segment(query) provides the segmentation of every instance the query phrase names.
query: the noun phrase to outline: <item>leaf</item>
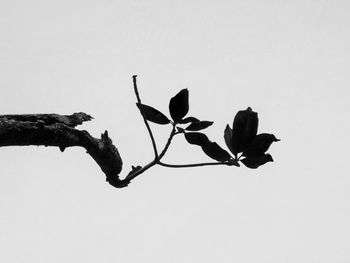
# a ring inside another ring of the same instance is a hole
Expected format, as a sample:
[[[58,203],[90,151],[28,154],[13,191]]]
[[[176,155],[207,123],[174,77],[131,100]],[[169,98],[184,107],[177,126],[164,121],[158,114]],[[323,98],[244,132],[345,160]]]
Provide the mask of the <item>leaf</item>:
[[[196,131],[204,129],[212,125],[214,123],[211,121],[196,121],[198,122],[193,122],[186,128],[185,129],[185,130],[192,131]]]
[[[143,104],[137,103],[136,102],[137,106],[146,119],[147,120],[155,123],[164,125],[165,124],[169,124],[170,122],[170,120],[162,113],[156,109],[150,106]]]
[[[280,141],[272,134],[263,133],[258,135],[257,135],[249,146],[243,153],[244,156],[249,156],[247,157],[254,156],[260,156],[264,154],[269,148],[273,142],[275,142]]]
[[[234,153],[232,141],[232,129],[228,126],[230,125],[227,125],[224,131],[224,137],[226,145],[231,152]]]
[[[197,118],[193,117],[188,117],[183,119],[178,123],[182,124],[186,124],[192,122],[198,122],[199,120]]]
[[[239,111],[236,115],[233,122],[232,133],[232,147],[230,147],[230,151],[232,148],[232,153],[236,155],[236,154],[244,151],[249,145],[253,140],[257,133],[258,123],[258,118],[257,113],[253,111],[249,106],[246,110]]]
[[[232,158],[228,152],[220,147],[216,142],[211,142],[208,144],[206,144],[202,146],[202,150],[211,158],[216,160],[220,162],[224,162],[229,160]]]
[[[169,108],[170,114],[175,123],[179,123],[184,116],[188,113],[189,108],[189,104],[188,102],[189,98],[189,94],[187,89],[182,89],[179,93],[172,97],[169,104]]]
[[[268,162],[273,162],[272,156],[269,154],[264,154],[260,156],[251,157],[247,157],[241,160],[242,163],[247,167],[253,169],[255,169],[262,165],[263,165]]]
[[[196,132],[192,132],[188,133],[185,133],[185,139],[186,139],[188,143],[196,145],[203,146],[207,144],[211,143],[207,136],[205,134]]]

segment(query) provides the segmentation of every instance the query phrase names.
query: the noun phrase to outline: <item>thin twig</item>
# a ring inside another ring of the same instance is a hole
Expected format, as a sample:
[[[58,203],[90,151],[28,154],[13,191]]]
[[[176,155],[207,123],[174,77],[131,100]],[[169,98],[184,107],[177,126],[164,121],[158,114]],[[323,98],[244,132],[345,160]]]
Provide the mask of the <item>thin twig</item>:
[[[125,181],[128,183],[139,175],[141,174],[156,164],[157,164],[157,162],[155,158],[153,161],[148,164],[144,166],[139,170],[138,170],[135,172],[128,175],[124,180]]]
[[[173,127],[168,139],[168,140],[164,148],[158,157],[155,157],[153,161],[133,173],[129,174],[124,180],[129,182],[135,178],[139,175],[147,170],[153,166],[160,163],[161,158],[165,155],[166,152],[170,145],[171,141],[174,136],[175,130],[175,125],[173,125]]]
[[[159,163],[161,159],[165,154],[169,147],[174,136],[176,132],[175,131],[176,127],[175,124],[173,124],[171,133],[164,148],[160,154],[158,158],[158,163]]]
[[[206,166],[223,165],[229,165],[228,163],[216,162],[204,163],[186,164],[181,164],[177,165],[164,163],[162,162],[158,162],[159,165],[172,168],[180,168],[197,167]]]
[[[142,116],[147,129],[152,142],[152,144],[156,160],[158,157],[158,153],[157,148],[153,134],[146,118],[142,110],[140,108],[141,114]],[[133,80],[134,90],[137,100],[138,103],[141,104],[141,100],[139,94],[137,86],[137,80],[136,82],[137,75],[133,75]]]

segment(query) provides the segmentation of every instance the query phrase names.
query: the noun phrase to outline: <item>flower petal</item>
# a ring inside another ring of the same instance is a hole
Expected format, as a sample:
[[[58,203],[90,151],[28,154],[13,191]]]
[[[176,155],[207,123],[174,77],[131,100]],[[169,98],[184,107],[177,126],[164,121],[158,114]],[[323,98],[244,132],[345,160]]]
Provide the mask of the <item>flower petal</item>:
[[[224,131],[224,137],[226,145],[231,152],[234,153],[234,151],[232,141],[232,129],[228,126],[230,125],[227,125]]]
[[[247,167],[253,169],[255,169],[262,165],[263,165],[268,162],[273,162],[272,156],[269,154],[262,154],[264,155],[253,157],[247,157],[241,160],[242,163]]]
[[[232,151],[236,156],[236,154],[244,151],[249,145],[253,140],[257,133],[258,123],[258,117],[257,113],[253,111],[249,106],[246,110],[239,111],[236,115],[233,122],[232,133]]]
[[[257,135],[249,146],[243,153],[244,156],[260,156],[264,154],[269,148],[273,142],[275,142],[280,141],[272,134],[263,133],[258,135]]]

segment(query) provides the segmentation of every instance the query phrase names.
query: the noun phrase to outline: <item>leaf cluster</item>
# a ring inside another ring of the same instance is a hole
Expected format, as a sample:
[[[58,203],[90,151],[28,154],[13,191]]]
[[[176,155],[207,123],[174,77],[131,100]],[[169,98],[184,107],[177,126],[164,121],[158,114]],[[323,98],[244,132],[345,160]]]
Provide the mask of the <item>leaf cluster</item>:
[[[137,103],[137,106],[146,120],[157,124],[164,125],[170,124],[177,130],[172,136],[178,134],[184,134],[184,137],[189,144],[200,146],[202,150],[206,155],[220,163],[230,165],[234,165],[239,166],[239,162],[243,163],[246,167],[254,169],[269,162],[273,161],[272,156],[266,152],[273,142],[280,141],[273,134],[263,133],[257,135],[258,127],[258,114],[249,107],[245,110],[238,111],[233,120],[232,129],[228,124],[224,130],[224,137],[226,145],[232,155],[215,142],[211,141],[203,132],[197,132],[207,128],[213,124],[213,121],[201,120],[192,116],[186,117],[189,111],[189,94],[188,89],[183,89],[169,100],[169,107],[170,119],[163,113],[151,106],[140,103]],[[188,125],[185,127],[181,126]]]

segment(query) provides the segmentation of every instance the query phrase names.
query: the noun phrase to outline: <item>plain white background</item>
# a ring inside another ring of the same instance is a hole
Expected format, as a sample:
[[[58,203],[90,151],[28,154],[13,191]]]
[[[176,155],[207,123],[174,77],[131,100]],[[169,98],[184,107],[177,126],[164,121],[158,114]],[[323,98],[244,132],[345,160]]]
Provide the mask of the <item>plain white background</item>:
[[[69,114],[80,111],[91,114],[95,119],[81,127],[97,137],[106,129],[123,157],[124,167],[121,176],[125,176],[132,165],[143,165],[152,159],[152,148],[141,117],[136,107],[131,75],[138,74],[138,82],[143,102],[167,113],[169,99],[184,87],[190,91],[190,115],[216,122],[206,131],[209,137],[224,146],[223,131],[227,123],[231,123],[236,112],[250,106],[260,114],[259,132],[273,133],[282,140],[269,150],[275,161],[255,170],[233,167],[215,167],[184,169],[152,168],[124,189],[114,189],[107,184],[103,173],[82,148],[71,148],[62,153],[56,148],[34,147],[2,147],[0,153],[0,262],[210,262],[271,263],[350,262],[350,182],[348,164],[349,135],[350,35],[349,1],[246,1],[49,1],[2,1],[0,7],[0,114],[41,113]],[[165,159],[170,163],[210,161],[197,147],[188,144],[180,137],[174,141]],[[164,145],[170,127],[152,125],[158,144]]]

